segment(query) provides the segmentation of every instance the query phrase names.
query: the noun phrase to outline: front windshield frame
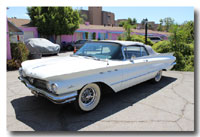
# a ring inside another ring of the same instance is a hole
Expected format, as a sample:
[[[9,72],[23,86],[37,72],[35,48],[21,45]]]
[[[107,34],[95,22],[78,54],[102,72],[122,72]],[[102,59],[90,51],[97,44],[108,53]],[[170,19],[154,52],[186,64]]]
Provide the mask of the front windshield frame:
[[[122,48],[124,47],[119,43],[111,42],[97,41],[89,41],[87,42],[74,54],[80,56],[91,57],[97,59],[102,59],[117,60],[124,60],[125,58]],[[99,58],[95,56],[91,56],[90,54],[86,55],[88,54],[82,54],[79,52],[85,48],[83,47],[87,45],[85,44],[91,44],[89,43],[94,43],[95,45],[95,43],[99,44],[103,43],[101,44],[113,44],[113,46],[119,46],[118,51],[116,51],[120,54],[119,57],[121,58],[108,58],[110,57],[103,58]]]

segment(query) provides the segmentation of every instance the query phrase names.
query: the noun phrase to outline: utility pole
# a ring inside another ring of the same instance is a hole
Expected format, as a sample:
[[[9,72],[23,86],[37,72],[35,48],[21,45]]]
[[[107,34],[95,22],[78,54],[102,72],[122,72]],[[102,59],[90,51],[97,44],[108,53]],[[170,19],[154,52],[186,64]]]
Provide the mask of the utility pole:
[[[148,24],[148,19],[146,19],[148,18],[144,19],[145,23],[145,44],[147,44],[147,36]]]

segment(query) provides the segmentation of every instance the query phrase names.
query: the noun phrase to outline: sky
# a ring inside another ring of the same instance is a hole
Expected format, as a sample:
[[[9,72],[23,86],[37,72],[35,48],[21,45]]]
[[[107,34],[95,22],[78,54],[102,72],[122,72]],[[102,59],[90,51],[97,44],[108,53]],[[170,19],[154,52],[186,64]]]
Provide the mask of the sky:
[[[181,24],[185,21],[194,21],[194,8],[192,7],[105,7],[107,6],[103,7],[103,11],[107,11],[112,12],[115,14],[115,20],[120,19],[126,19],[130,17],[131,18],[136,18],[138,23],[140,23],[142,19],[147,18],[149,22],[150,21],[154,21],[159,24],[159,20],[164,18],[166,17],[170,17],[174,19],[175,21],[175,23]],[[27,12],[26,7],[9,7],[9,9],[7,11],[7,17],[15,17],[25,19],[29,19],[29,17],[27,14]],[[87,11],[88,7],[73,7],[73,9],[81,9],[79,8],[86,9]]]

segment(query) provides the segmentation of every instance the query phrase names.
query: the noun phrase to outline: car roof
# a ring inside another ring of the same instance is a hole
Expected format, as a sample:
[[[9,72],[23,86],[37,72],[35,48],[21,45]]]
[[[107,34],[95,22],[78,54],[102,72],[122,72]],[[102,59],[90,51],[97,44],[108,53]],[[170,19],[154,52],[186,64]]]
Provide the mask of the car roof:
[[[135,46],[133,45],[141,46],[145,47],[148,52],[151,56],[153,54],[157,54],[152,48],[152,47],[148,45],[145,45],[144,43],[132,41],[127,41],[113,40],[101,40],[98,42],[106,42],[117,43],[123,46]]]

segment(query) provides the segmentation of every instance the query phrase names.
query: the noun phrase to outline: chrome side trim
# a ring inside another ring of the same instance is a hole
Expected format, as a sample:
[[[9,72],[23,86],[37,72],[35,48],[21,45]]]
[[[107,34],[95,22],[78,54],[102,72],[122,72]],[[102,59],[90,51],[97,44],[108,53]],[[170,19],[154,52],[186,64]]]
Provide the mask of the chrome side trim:
[[[118,84],[122,82],[128,81],[139,77],[144,76],[148,74],[153,73],[157,71],[161,70],[163,69],[158,69],[151,71],[143,74],[132,77],[124,80],[118,81],[110,84],[113,85]],[[169,66],[170,68],[170,69],[177,63],[175,62],[174,62]]]
[[[37,88],[30,84],[26,79],[21,76],[17,78],[20,80],[22,81],[20,82],[23,82],[26,86],[27,87],[31,90],[35,92],[32,92],[33,94],[37,96],[38,95],[45,97],[49,100],[56,104],[62,104],[73,101],[75,100],[77,95],[78,95],[77,91],[75,91],[61,95],[59,96],[60,95],[55,95],[45,91]]]
[[[174,62],[165,69],[168,70],[172,69],[175,64],[176,66],[176,62]]]
[[[123,82],[131,80],[139,77],[144,76],[151,73],[158,71],[159,70],[156,70],[149,72],[139,75],[133,77],[123,80],[113,83],[110,84],[113,85]]]

